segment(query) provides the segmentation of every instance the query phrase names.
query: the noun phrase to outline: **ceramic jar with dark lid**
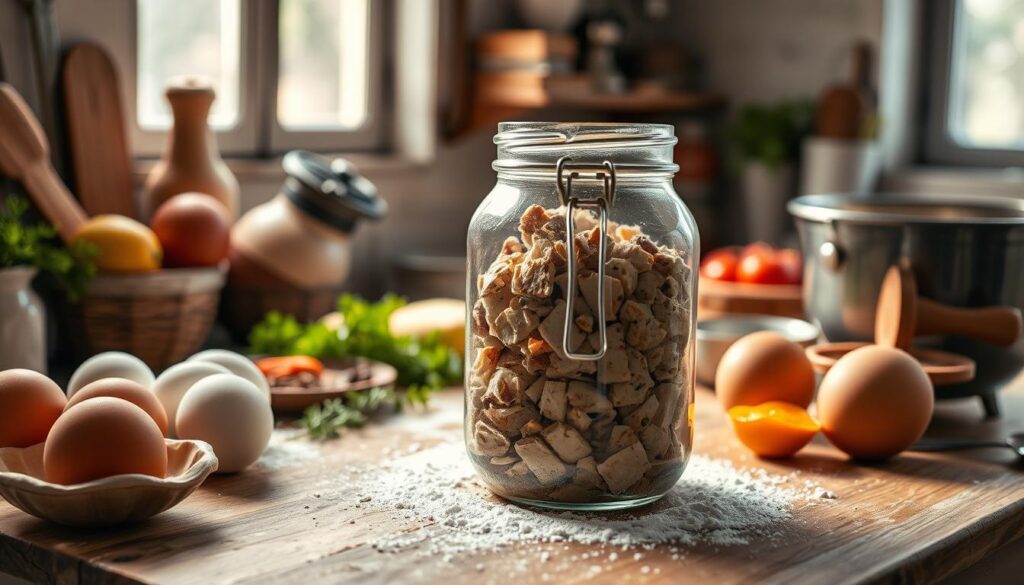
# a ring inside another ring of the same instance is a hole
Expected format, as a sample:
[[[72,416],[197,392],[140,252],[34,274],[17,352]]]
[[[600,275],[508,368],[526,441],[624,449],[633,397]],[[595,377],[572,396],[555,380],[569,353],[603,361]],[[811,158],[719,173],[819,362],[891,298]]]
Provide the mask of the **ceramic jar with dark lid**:
[[[380,219],[387,214],[387,204],[378,194],[375,186],[346,161],[338,159],[331,160],[307,151],[291,151],[284,157],[283,164],[286,176],[279,193],[269,201],[252,209],[238,220],[232,231],[231,270],[228,289],[229,303],[238,307],[226,307],[229,320],[236,330],[244,329],[259,320],[265,312],[274,309],[306,319],[314,319],[333,309],[337,294],[347,278],[351,267],[350,235],[362,219]]]

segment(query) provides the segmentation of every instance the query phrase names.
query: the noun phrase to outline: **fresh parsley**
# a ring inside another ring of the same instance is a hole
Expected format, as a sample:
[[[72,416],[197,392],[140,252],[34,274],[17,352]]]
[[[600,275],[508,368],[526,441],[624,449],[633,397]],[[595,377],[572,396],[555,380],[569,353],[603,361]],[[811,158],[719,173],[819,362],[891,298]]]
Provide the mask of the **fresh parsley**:
[[[338,299],[338,309],[343,318],[343,325],[336,331],[321,323],[302,324],[292,317],[276,312],[269,313],[250,333],[250,349],[252,353],[268,355],[308,355],[319,358],[363,357],[387,363],[395,367],[398,373],[397,385],[405,389],[405,402],[409,404],[425,404],[433,392],[441,388],[460,383],[462,379],[462,361],[459,354],[446,345],[437,333],[419,337],[395,336],[390,333],[388,322],[391,313],[405,304],[405,300],[389,294],[377,302],[369,302],[354,295],[344,295]],[[302,422],[308,429],[335,428],[363,424],[358,414],[353,414],[353,405],[358,406],[359,397],[347,401],[326,403],[318,410],[308,410]]]
[[[79,300],[97,270],[92,260],[98,252],[95,247],[82,241],[68,248],[63,245],[52,226],[41,222],[30,225],[25,224],[23,216],[30,206],[25,199],[17,196],[8,196],[0,208],[0,268],[30,266],[51,275],[65,292],[72,302]]]

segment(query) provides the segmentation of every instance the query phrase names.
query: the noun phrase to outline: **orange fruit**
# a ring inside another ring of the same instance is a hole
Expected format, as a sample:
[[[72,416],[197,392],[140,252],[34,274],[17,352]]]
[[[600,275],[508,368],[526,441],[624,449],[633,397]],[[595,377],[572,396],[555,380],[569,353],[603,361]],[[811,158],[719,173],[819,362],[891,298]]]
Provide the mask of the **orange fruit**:
[[[227,208],[211,196],[200,193],[183,193],[170,198],[157,209],[151,220],[151,227],[163,247],[165,267],[198,267],[215,266],[228,257],[230,242],[231,217]]]
[[[734,406],[728,410],[728,415],[738,438],[742,443],[761,457],[772,458],[782,458],[791,456],[807,445],[820,429],[820,425],[802,407],[779,401],[770,401],[754,406]]]

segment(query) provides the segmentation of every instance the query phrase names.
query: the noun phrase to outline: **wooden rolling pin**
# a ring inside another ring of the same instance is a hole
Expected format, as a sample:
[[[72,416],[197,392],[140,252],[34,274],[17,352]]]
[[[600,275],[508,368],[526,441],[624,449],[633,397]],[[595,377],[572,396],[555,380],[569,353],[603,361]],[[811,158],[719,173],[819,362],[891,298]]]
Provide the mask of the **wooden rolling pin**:
[[[916,336],[940,335],[959,335],[974,338],[987,343],[1000,346],[1010,346],[1020,338],[1022,327],[1022,315],[1020,310],[1014,307],[1002,306],[975,308],[961,308],[948,306],[928,299],[920,298],[917,304],[917,319]]]
[[[1018,340],[1022,332],[1022,313],[1016,307],[1002,306],[967,308],[949,306],[930,299],[919,297],[913,272],[904,266],[891,266],[887,272],[882,284],[876,309],[875,343],[908,350],[914,337],[937,335],[956,335],[969,337],[998,346],[1010,346]]]
[[[10,84],[0,82],[0,160],[0,173],[21,182],[37,207],[53,226],[66,244],[70,241],[87,218],[83,209],[72,196],[51,165],[49,157],[49,145],[40,124],[18,92]]]

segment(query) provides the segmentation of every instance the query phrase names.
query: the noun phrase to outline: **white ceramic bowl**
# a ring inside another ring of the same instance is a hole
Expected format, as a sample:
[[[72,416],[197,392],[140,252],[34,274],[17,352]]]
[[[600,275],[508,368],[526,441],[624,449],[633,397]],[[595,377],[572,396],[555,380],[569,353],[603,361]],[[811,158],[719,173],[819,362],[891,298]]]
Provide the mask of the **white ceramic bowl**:
[[[201,441],[168,440],[166,442],[168,457],[168,476],[162,479],[140,474],[119,475],[74,485],[53,484],[46,481],[43,466],[43,443],[25,448],[0,448],[0,495],[14,506],[31,515],[63,525],[82,527],[102,527],[141,521],[175,506],[196,490],[210,474],[217,469],[218,461],[210,445]]]
[[[699,320],[697,326],[696,367],[696,379],[707,386],[713,386],[718,365],[725,351],[741,337],[759,331],[774,331],[806,348],[817,341],[820,331],[815,325],[799,319],[775,316],[735,314],[721,317]]]

